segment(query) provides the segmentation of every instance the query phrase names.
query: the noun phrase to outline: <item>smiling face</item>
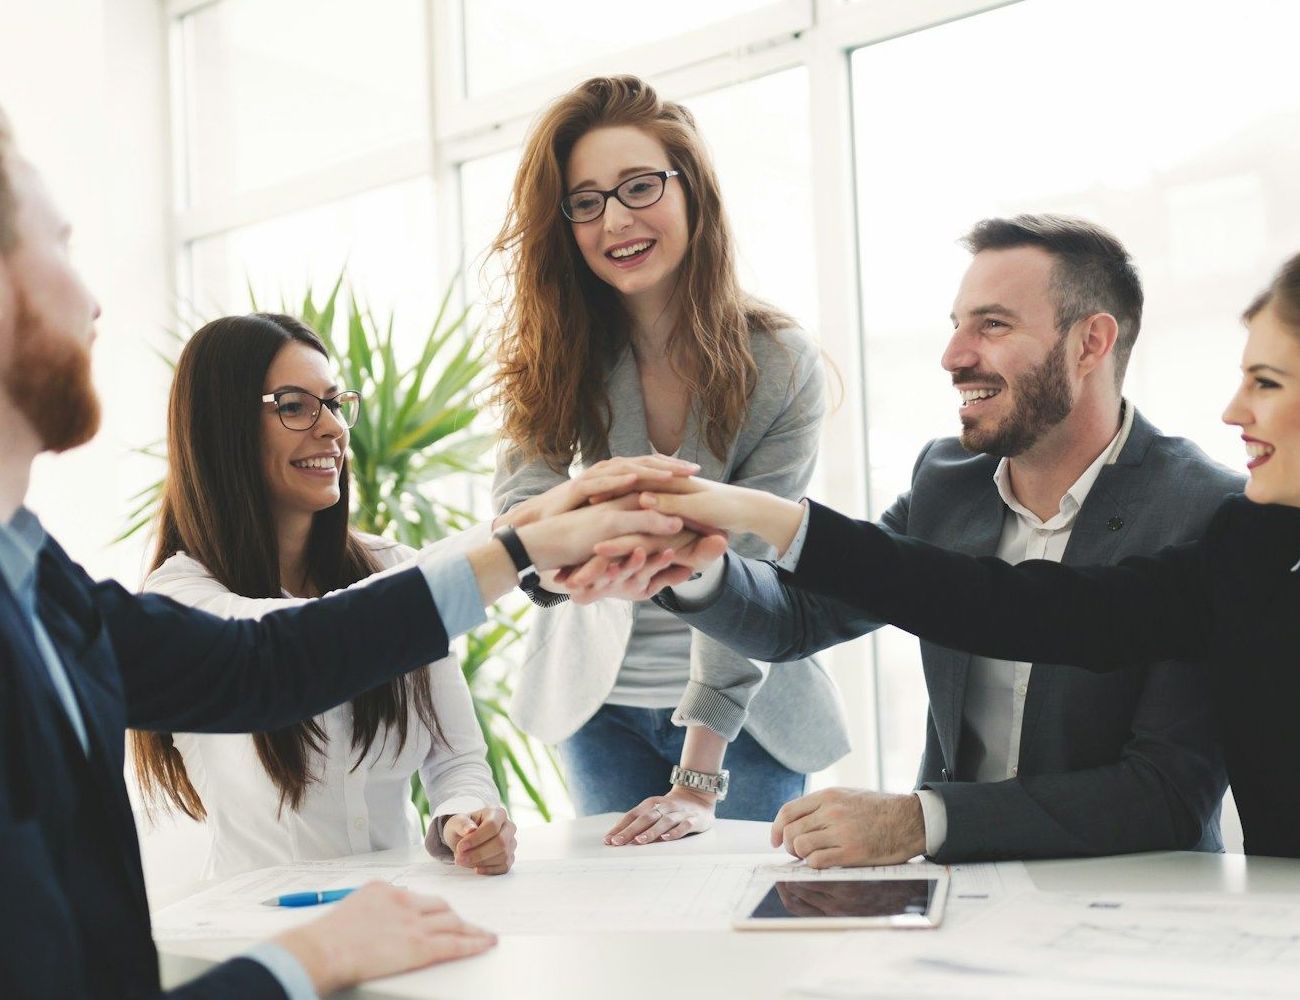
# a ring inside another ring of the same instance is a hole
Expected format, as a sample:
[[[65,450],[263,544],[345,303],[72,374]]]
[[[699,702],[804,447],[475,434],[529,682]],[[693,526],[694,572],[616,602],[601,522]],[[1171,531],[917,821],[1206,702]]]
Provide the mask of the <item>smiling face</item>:
[[[314,426],[305,432],[284,428],[273,404],[263,402],[262,433],[262,464],[272,515],[279,521],[287,515],[309,515],[332,506],[340,500],[340,471],[349,441],[349,430],[338,415],[324,405]],[[295,341],[286,344],[275,356],[266,373],[263,392],[271,393],[284,389],[302,389],[322,398],[330,398],[339,391],[325,356],[306,344]]]
[[[1056,306],[1051,292],[1052,256],[1036,246],[982,251],[974,257],[960,287],[952,313],[954,332],[941,360],[960,394],[961,444],[970,451],[1013,457],[1029,449],[1070,414],[1075,397],[1065,359],[1068,339],[1056,329]]]
[[[630,209],[611,196],[600,219],[570,225],[582,257],[595,275],[626,297],[671,296],[690,238],[686,198],[679,176],[667,180],[661,200],[644,208]],[[638,174],[675,169],[663,145],[649,134],[633,126],[610,126],[590,130],[574,144],[565,170],[566,194],[585,189],[608,190]]]
[[[1245,492],[1248,499],[1263,504],[1281,504],[1300,507],[1300,333],[1293,332],[1279,320],[1272,306],[1266,306],[1247,323],[1249,332],[1242,360],[1242,382],[1223,415],[1225,423],[1240,427],[1247,451],[1250,476]]]

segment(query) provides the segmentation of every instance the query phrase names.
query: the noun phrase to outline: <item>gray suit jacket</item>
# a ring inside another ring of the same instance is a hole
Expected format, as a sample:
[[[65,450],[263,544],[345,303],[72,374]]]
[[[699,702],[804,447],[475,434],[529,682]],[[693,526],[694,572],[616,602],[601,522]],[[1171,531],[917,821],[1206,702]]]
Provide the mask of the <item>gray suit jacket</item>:
[[[1067,667],[1032,671],[1026,699],[1017,778],[980,784],[959,781],[965,689],[971,654],[922,642],[922,655],[930,702],[926,746],[917,784],[941,795],[948,813],[948,834],[938,861],[1115,854],[1156,849],[1222,849],[1217,816],[1226,780],[1202,671],[1188,664],[1170,662],[1104,675]],[[1078,515],[1063,561],[1067,564],[1111,563],[1197,537],[1225,496],[1241,489],[1241,478],[1213,463],[1192,442],[1163,436],[1138,413],[1117,462],[1104,467]],[[729,642],[748,655],[775,660],[803,656],[878,628],[846,605],[780,584],[772,564],[729,557],[723,587],[707,609],[679,615],[693,626]],[[893,531],[974,555],[994,555],[1006,511],[992,478],[998,459],[966,452],[954,438],[928,444],[915,465],[911,490],[892,505],[880,522]]]
[[[847,729],[837,688],[827,672],[813,660],[801,659],[769,675],[768,663],[756,663],[707,635],[692,633],[690,679],[673,719],[680,724],[704,724],[730,740],[744,727],[774,758],[795,771],[806,772],[824,768],[848,751]],[[700,476],[796,498],[803,495],[816,460],[824,403],[823,375],[818,348],[796,330],[770,335],[756,332],[751,343],[760,376],[745,419],[727,455],[721,460],[707,447],[692,407],[679,457],[700,464]],[[607,599],[585,607],[568,602],[537,611],[526,636],[524,660],[511,707],[512,718],[526,731],[550,744],[565,740],[597,711],[614,685],[633,626],[633,603]],[[625,348],[606,378],[612,417],[608,451],[583,457],[584,466],[611,456],[641,456],[651,451],[637,366],[631,351]],[[508,446],[499,456],[493,492],[499,512],[568,478],[539,460],[526,461]],[[752,535],[731,539],[733,552],[764,558],[771,549]]]

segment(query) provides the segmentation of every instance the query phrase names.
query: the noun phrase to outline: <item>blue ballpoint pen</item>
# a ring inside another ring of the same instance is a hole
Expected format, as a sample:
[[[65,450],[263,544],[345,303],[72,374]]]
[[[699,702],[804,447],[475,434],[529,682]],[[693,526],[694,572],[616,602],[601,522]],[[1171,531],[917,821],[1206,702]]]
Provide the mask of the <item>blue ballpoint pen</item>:
[[[354,888],[339,889],[322,891],[308,891],[285,894],[263,901],[263,905],[285,907],[302,907],[328,903],[340,900],[354,892]]]

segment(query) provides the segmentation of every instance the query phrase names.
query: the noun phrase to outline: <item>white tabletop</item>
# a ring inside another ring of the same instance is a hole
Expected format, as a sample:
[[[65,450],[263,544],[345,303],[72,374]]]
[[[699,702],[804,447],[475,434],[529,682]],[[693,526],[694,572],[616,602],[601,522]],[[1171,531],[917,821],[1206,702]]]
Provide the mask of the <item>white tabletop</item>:
[[[608,932],[595,927],[582,934],[504,934],[497,948],[480,956],[368,985],[354,995],[367,998],[453,998],[539,1000],[609,997],[619,1000],[677,1000],[696,997],[761,999],[780,997],[796,973],[827,954],[839,937],[832,932],[685,932],[668,929],[648,933]],[[1052,892],[1283,894],[1300,897],[1300,861],[1172,851],[1097,859],[1029,862],[1026,867],[1036,889]],[[618,848],[604,847],[600,836],[615,817],[604,816],[526,829],[520,835],[520,859],[578,859],[608,855],[613,851],[635,851],[639,857],[676,854],[749,854],[770,850],[767,824],[721,820],[715,829],[677,843]],[[201,971],[209,961],[229,957],[249,942],[227,940],[170,942],[160,945],[164,981],[171,986]],[[865,949],[888,949],[892,932],[860,934]],[[419,848],[367,856],[413,862],[425,857]],[[941,950],[947,928],[925,933]]]

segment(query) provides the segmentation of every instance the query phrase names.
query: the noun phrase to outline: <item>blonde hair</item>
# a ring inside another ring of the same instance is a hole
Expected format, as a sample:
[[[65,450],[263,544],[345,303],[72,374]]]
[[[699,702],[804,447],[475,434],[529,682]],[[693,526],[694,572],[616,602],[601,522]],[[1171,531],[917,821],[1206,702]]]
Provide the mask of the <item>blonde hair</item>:
[[[709,450],[722,459],[744,420],[758,374],[749,340],[755,331],[770,332],[795,325],[788,316],[743,292],[737,281],[732,238],[722,205],[719,182],[692,114],[678,103],[661,100],[652,87],[632,75],[588,79],[558,99],[544,112],[526,140],[505,223],[490,249],[504,258],[510,289],[498,342],[498,368],[493,381],[493,400],[503,411],[503,435],[528,458],[542,457],[558,471],[567,468],[577,454],[598,454],[607,448],[611,414],[604,376],[627,340],[629,319],[617,293],[589,270],[558,205],[565,192],[566,163],[576,142],[593,128],[632,125],[656,139],[665,149],[686,195],[689,239],[678,282],[681,320],[669,337],[668,350],[696,408]]]

